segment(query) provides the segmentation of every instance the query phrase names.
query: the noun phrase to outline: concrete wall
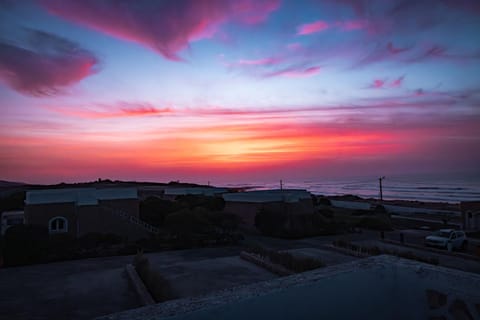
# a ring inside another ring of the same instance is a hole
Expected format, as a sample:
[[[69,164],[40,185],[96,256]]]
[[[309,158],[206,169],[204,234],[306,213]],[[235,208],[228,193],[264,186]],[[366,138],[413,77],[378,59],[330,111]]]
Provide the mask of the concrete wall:
[[[71,203],[43,204],[26,205],[24,209],[25,213],[25,224],[35,225],[39,225],[44,226],[48,228],[49,219],[59,216],[66,218],[68,222],[68,232],[72,237],[76,237],[77,233],[76,227],[77,221],[76,208],[73,202]]]
[[[101,208],[102,205],[112,208],[116,208],[129,215],[139,218],[139,201],[135,199],[127,199],[123,200],[104,200],[99,203],[100,206],[95,205],[75,206],[74,203],[54,204],[28,205],[25,208],[25,224],[42,225],[48,227],[48,223],[51,218],[58,216],[62,216],[68,220],[68,233],[73,237],[79,237],[88,233],[94,232],[101,233],[113,233],[118,235],[125,236],[132,240],[148,237],[148,233],[140,226],[136,225],[109,211]]]
[[[480,201],[472,201],[468,202],[461,202],[460,207],[462,214],[462,221],[463,229],[467,230],[476,231],[480,230]]]
[[[102,209],[102,207],[94,206],[83,206],[78,208],[78,231],[79,229],[78,237],[92,232],[103,233],[111,233],[126,237],[130,240],[136,240],[142,238],[148,237],[148,232],[140,226],[136,225],[114,213],[109,210]],[[124,207],[132,209],[132,211],[127,211],[133,216],[137,216],[139,210],[135,211],[135,204],[130,202],[130,206]]]
[[[128,214],[136,217],[139,218],[139,200],[137,199],[117,199],[113,200],[100,200],[99,202],[99,206],[105,206],[111,208],[117,209]]]

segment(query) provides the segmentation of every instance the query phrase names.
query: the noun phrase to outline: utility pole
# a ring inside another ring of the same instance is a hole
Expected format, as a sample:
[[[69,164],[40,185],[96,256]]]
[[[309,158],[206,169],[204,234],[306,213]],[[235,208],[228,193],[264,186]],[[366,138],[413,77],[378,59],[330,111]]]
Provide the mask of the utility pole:
[[[283,190],[283,182],[284,181],[280,180],[280,190]]]
[[[379,178],[379,183],[380,197],[380,201],[383,201],[383,195],[382,184],[382,180],[385,179],[385,176],[383,176]]]

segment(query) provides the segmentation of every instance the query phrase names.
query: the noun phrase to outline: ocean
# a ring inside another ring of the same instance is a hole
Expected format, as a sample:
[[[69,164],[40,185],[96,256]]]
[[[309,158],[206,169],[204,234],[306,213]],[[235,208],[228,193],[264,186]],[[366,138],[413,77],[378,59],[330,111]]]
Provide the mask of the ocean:
[[[480,180],[469,178],[459,179],[435,179],[429,178],[421,179],[409,177],[387,177],[382,181],[383,191],[383,198],[386,200],[414,200],[428,202],[443,202],[456,203],[462,201],[480,201]],[[343,195],[350,194],[366,198],[379,198],[379,183],[378,178],[363,178],[359,179],[328,180],[318,181],[304,181],[298,182],[288,181],[283,181],[283,188],[305,189],[317,195]],[[252,188],[252,190],[276,189],[280,188],[280,181],[276,182],[255,182],[243,184],[226,184],[226,186],[235,187],[243,186]]]

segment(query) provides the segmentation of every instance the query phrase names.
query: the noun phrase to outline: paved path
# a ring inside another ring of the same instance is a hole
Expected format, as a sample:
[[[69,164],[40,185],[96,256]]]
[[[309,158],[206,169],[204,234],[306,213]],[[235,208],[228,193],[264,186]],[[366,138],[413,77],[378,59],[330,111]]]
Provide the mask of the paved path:
[[[60,319],[79,320],[88,319],[140,306],[134,291],[130,287],[124,271],[124,266],[133,261],[133,256],[117,256],[100,258],[69,261],[39,265],[28,266],[0,269],[0,320],[31,319],[39,320],[48,319]],[[152,264],[158,262],[171,264],[188,261],[193,262],[205,259],[227,256],[238,255],[241,249],[237,247],[229,248],[212,248],[172,251],[147,254]]]
[[[134,308],[139,306],[135,293],[131,290],[123,269],[125,257],[117,257],[117,259],[91,259],[13,268],[0,269],[0,319],[10,320],[17,319],[71,319],[75,320],[90,319],[97,316]]]

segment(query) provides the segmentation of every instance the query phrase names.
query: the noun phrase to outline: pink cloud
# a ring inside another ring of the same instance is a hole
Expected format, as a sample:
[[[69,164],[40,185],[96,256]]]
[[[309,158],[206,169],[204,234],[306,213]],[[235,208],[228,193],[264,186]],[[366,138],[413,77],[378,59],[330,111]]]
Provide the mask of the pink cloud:
[[[272,57],[268,58],[258,59],[248,60],[250,59],[243,59],[239,60],[237,63],[233,63],[236,65],[249,66],[268,65],[272,65],[277,64],[281,62],[281,59]]]
[[[241,1],[227,0],[218,0],[200,1],[196,0],[176,1],[131,1],[127,0],[107,1],[86,0],[82,1],[70,0],[39,0],[51,13],[76,23],[101,32],[113,37],[143,45],[171,60],[181,60],[177,53],[187,47],[193,41],[211,37],[222,23],[229,21],[237,21],[242,23],[253,24],[264,21],[270,13],[278,8],[280,0],[245,0]]]
[[[387,49],[389,53],[394,54],[394,55],[397,54],[410,50],[412,48],[398,48],[394,46],[392,42],[389,42],[387,45]]]
[[[2,43],[0,41],[0,79],[13,89],[23,94],[37,96],[57,94],[67,87],[77,83],[83,79],[97,72],[99,65],[99,61],[92,53],[79,47],[74,43],[68,40],[45,32],[33,30],[29,30],[30,42],[21,45]]]
[[[46,107],[46,109],[72,117],[88,119],[96,119],[111,118],[124,117],[145,116],[169,114],[173,111],[169,108],[157,108],[148,103],[126,102],[119,102],[115,104],[98,104],[95,109],[89,108],[85,108],[73,107],[69,108],[61,107]]]
[[[378,89],[384,88],[385,84],[386,84],[386,80],[376,79],[375,79],[371,85],[370,84],[369,88]]]
[[[368,28],[369,25],[367,20],[350,20],[346,21],[342,21],[336,22],[336,26],[342,30],[349,31],[364,29]]]
[[[463,61],[480,60],[480,51],[472,52],[464,52],[458,53],[460,52],[454,53],[450,52],[445,46],[435,45],[429,45],[423,47],[419,53],[414,56],[407,59],[407,62],[421,62],[426,60],[439,59],[455,61]]]
[[[405,77],[403,76],[400,77],[394,80],[390,83],[390,87],[395,88],[401,87],[403,83],[403,81]]]
[[[329,24],[324,21],[320,20],[315,22],[301,25],[297,28],[297,35],[306,35],[314,33],[317,33],[328,29],[329,28]]]
[[[275,71],[265,74],[264,73],[264,77],[274,77],[278,76],[295,78],[308,77],[316,75],[320,72],[321,67],[319,66],[312,66],[314,67],[303,68],[299,68],[291,67],[280,70]]]
[[[394,80],[390,81],[386,79],[375,79],[372,84],[370,84],[367,88],[375,89],[394,88],[398,88],[402,86],[405,76],[402,76]]]

